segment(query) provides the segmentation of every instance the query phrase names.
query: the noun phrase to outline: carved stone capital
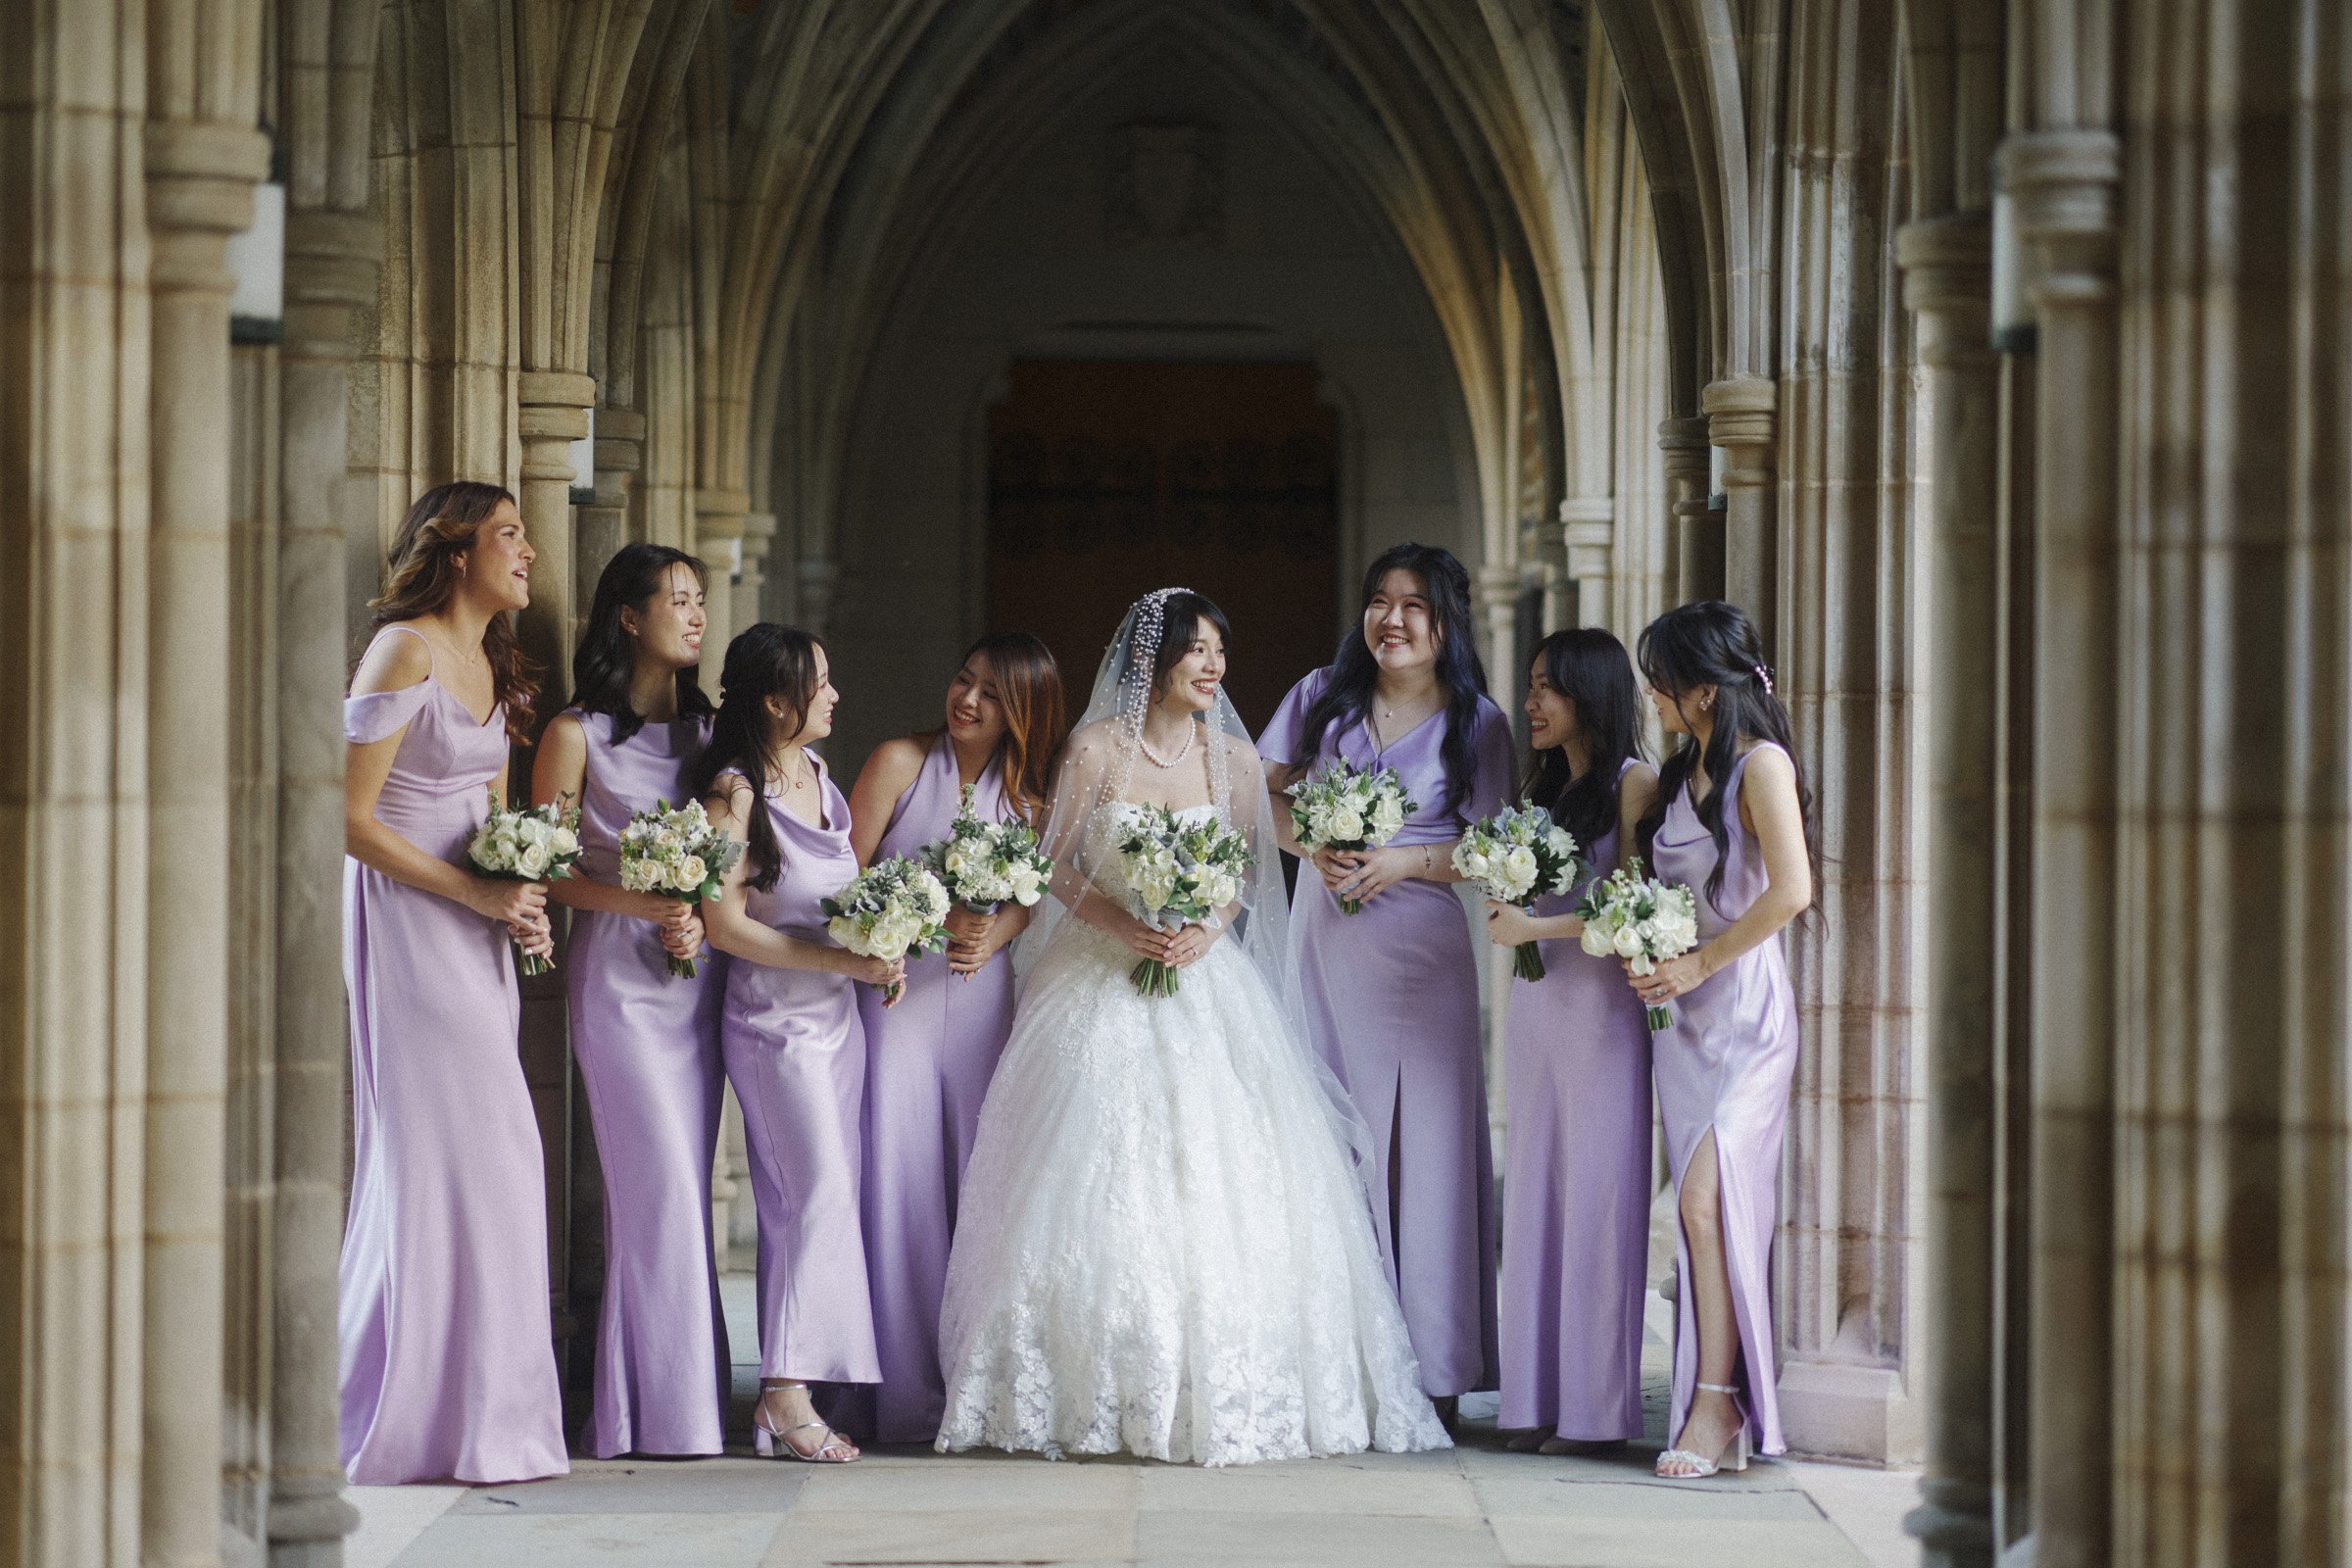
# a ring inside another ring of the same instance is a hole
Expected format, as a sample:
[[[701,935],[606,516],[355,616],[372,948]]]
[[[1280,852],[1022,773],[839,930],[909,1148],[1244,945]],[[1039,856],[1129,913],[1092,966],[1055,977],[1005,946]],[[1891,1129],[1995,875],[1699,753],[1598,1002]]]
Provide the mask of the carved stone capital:
[[[519,372],[516,377],[516,397],[518,405],[525,408],[560,408],[582,411],[581,426],[571,438],[586,435],[585,412],[596,403],[596,386],[593,377],[578,372],[535,370]]]
[[[1774,449],[1777,436],[1777,382],[1761,377],[1738,376],[1710,383],[1701,391],[1701,407],[1708,416],[1708,441],[1732,453],[1732,461],[1724,475],[1725,490],[1763,488],[1774,481]]]
[[[1905,224],[1895,232],[1896,263],[1903,270],[1904,305],[1922,318],[1922,360],[1933,366],[1990,365],[1997,359],[1989,343],[1991,273],[1991,220],[1987,212],[1954,213]]]
[[[253,187],[269,177],[271,149],[270,138],[252,126],[194,121],[154,121],[145,127],[146,211],[150,227],[160,231],[201,231],[224,238],[252,226],[254,217]]]
[[[2035,246],[2042,264],[2030,289],[2036,304],[2046,307],[2081,306],[2106,300],[2113,292],[2119,227],[2117,206],[2122,173],[2120,138],[2105,130],[2068,129],[2019,134],[2004,140],[1996,155],[2003,184],[2013,200],[2019,236]]]
[[[1662,419],[1657,428],[1658,444],[1662,453],[1665,475],[1670,481],[1679,478],[1704,481],[1710,468],[1708,429],[1709,421],[1701,416]]]
[[[694,500],[698,536],[705,538],[741,538],[745,532],[745,515],[750,512],[750,496],[744,491],[708,489],[696,491]]]
[[[375,302],[381,252],[382,224],[370,216],[322,210],[296,210],[287,217],[285,288],[286,306],[317,305],[348,309]]]

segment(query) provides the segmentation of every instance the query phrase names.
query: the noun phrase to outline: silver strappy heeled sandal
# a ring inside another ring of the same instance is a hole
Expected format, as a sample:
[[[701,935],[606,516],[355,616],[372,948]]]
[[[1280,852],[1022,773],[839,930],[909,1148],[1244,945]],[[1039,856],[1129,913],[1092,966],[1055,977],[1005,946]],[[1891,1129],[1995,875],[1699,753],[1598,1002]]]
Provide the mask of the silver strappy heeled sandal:
[[[778,1432],[772,1431],[754,1415],[755,1453],[758,1457],[795,1460],[814,1464],[843,1464],[855,1462],[862,1456],[855,1450],[845,1453],[829,1452],[837,1444],[848,1447],[847,1442],[826,1423],[820,1420],[802,1423]],[[804,1452],[788,1441],[790,1434],[811,1428],[821,1429],[826,1436],[811,1451]]]
[[[1721,1393],[1731,1396],[1740,1418],[1740,1424],[1721,1460],[1711,1459],[1686,1448],[1670,1447],[1658,1454],[1654,1474],[1663,1479],[1699,1479],[1713,1476],[1723,1469],[1744,1472],[1749,1456],[1747,1416],[1736,1386],[1695,1383],[1696,1390]],[[1669,1472],[1667,1466],[1677,1460],[1691,1466],[1691,1473]]]

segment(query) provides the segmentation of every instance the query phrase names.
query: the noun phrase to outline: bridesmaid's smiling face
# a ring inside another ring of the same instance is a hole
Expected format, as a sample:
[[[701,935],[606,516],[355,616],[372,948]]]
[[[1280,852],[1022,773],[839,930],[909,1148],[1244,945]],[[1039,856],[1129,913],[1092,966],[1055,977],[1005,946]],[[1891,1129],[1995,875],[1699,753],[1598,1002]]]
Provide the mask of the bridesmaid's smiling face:
[[[1523,708],[1529,722],[1531,748],[1537,751],[1558,748],[1566,744],[1579,728],[1575,704],[1550,683],[1544,659],[1538,659],[1531,667],[1527,694]]]
[[[834,710],[839,701],[839,694],[831,682],[829,657],[821,646],[814,649],[815,685],[797,734],[786,736],[779,733],[778,740],[785,747],[810,744],[827,738],[832,731]],[[788,699],[770,695],[765,700],[771,722],[779,732],[793,721]]]
[[[529,605],[529,574],[535,554],[513,503],[502,500],[478,526],[471,544],[458,556],[465,590],[480,598],[496,610],[522,610]]]
[[[1384,672],[1394,674],[1414,673],[1435,666],[1441,642],[1426,586],[1415,572],[1399,568],[1388,571],[1367,602],[1363,613],[1363,634],[1368,648]]]
[[[641,609],[625,606],[620,610],[622,627],[634,638],[637,658],[672,670],[699,664],[707,622],[704,585],[690,566],[674,563],[666,568],[662,580]]]
[[[1006,724],[992,662],[985,652],[974,652],[951,682],[946,702],[946,720],[952,739],[959,744],[970,744],[993,749],[1004,735]]]

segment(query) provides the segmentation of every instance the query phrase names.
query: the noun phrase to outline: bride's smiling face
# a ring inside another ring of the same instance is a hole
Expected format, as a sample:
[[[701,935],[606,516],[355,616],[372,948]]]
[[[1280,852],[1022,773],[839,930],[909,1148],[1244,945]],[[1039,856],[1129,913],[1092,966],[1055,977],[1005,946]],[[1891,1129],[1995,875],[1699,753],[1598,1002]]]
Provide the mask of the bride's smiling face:
[[[1193,639],[1160,683],[1159,699],[1167,708],[1180,712],[1198,712],[1213,708],[1227,667],[1224,640],[1213,623],[1203,616],[1199,620]]]

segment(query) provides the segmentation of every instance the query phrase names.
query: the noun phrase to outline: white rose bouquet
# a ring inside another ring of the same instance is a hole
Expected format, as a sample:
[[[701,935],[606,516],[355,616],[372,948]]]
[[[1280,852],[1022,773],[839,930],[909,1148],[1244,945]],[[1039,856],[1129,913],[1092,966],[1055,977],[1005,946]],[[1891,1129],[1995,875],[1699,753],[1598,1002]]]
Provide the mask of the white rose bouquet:
[[[1555,823],[1549,811],[1525,802],[1516,808],[1507,807],[1469,827],[1450,856],[1453,868],[1492,898],[1531,911],[1538,898],[1571,892],[1583,873],[1575,838]],[[1529,941],[1514,948],[1514,975],[1521,980],[1541,981],[1547,973],[1538,944]]]
[[[746,848],[710,821],[701,802],[690,801],[674,808],[663,799],[653,808],[632,814],[619,835],[619,881],[626,891],[664,895],[691,905],[717,899],[723,876],[737,863]],[[695,978],[699,969],[694,959],[668,955],[666,968],[672,976]]]
[[[1694,896],[1689,887],[1643,878],[1638,857],[1628,867],[1593,885],[1576,911],[1584,918],[1583,951],[1596,956],[1617,956],[1628,960],[1637,975],[1652,974],[1657,963],[1680,956],[1699,946]],[[1656,1033],[1674,1022],[1669,1004],[1655,1004],[1645,1009],[1649,1030]]]
[[[910,858],[892,858],[876,861],[829,899],[820,900],[820,908],[828,917],[828,932],[841,946],[856,955],[897,960],[909,952],[940,952],[948,938],[943,921],[952,904],[947,889],[932,872]],[[886,999],[895,1000],[899,986],[885,988]]]
[[[1022,820],[984,822],[972,814],[972,788],[964,787],[958,813],[945,838],[923,846],[916,858],[947,889],[951,899],[974,913],[991,913],[1007,902],[1027,907],[1038,903],[1051,877],[1054,863],[1044,853],[1034,830]]]
[[[1244,836],[1214,821],[1190,823],[1163,807],[1145,807],[1119,850],[1121,867],[1135,900],[1131,912],[1157,931],[1196,922],[1215,930],[1222,925],[1220,910],[1241,897],[1243,875],[1256,860]],[[1146,958],[1130,972],[1138,993],[1150,997],[1174,996],[1180,988],[1179,971],[1159,960]]]
[[[489,795],[489,813],[467,845],[466,858],[471,870],[488,878],[528,882],[551,881],[575,876],[581,847],[577,833],[580,812],[576,807],[566,811],[558,803],[534,808],[504,808],[495,789]],[[519,952],[520,972],[527,977],[551,971],[554,966],[547,958]]]
[[[1337,757],[1292,790],[1291,812],[1299,843],[1310,854],[1326,848],[1353,852],[1385,847],[1418,807],[1408,796],[1396,768],[1360,769]],[[1343,898],[1343,914],[1355,915],[1362,906],[1359,900]]]

